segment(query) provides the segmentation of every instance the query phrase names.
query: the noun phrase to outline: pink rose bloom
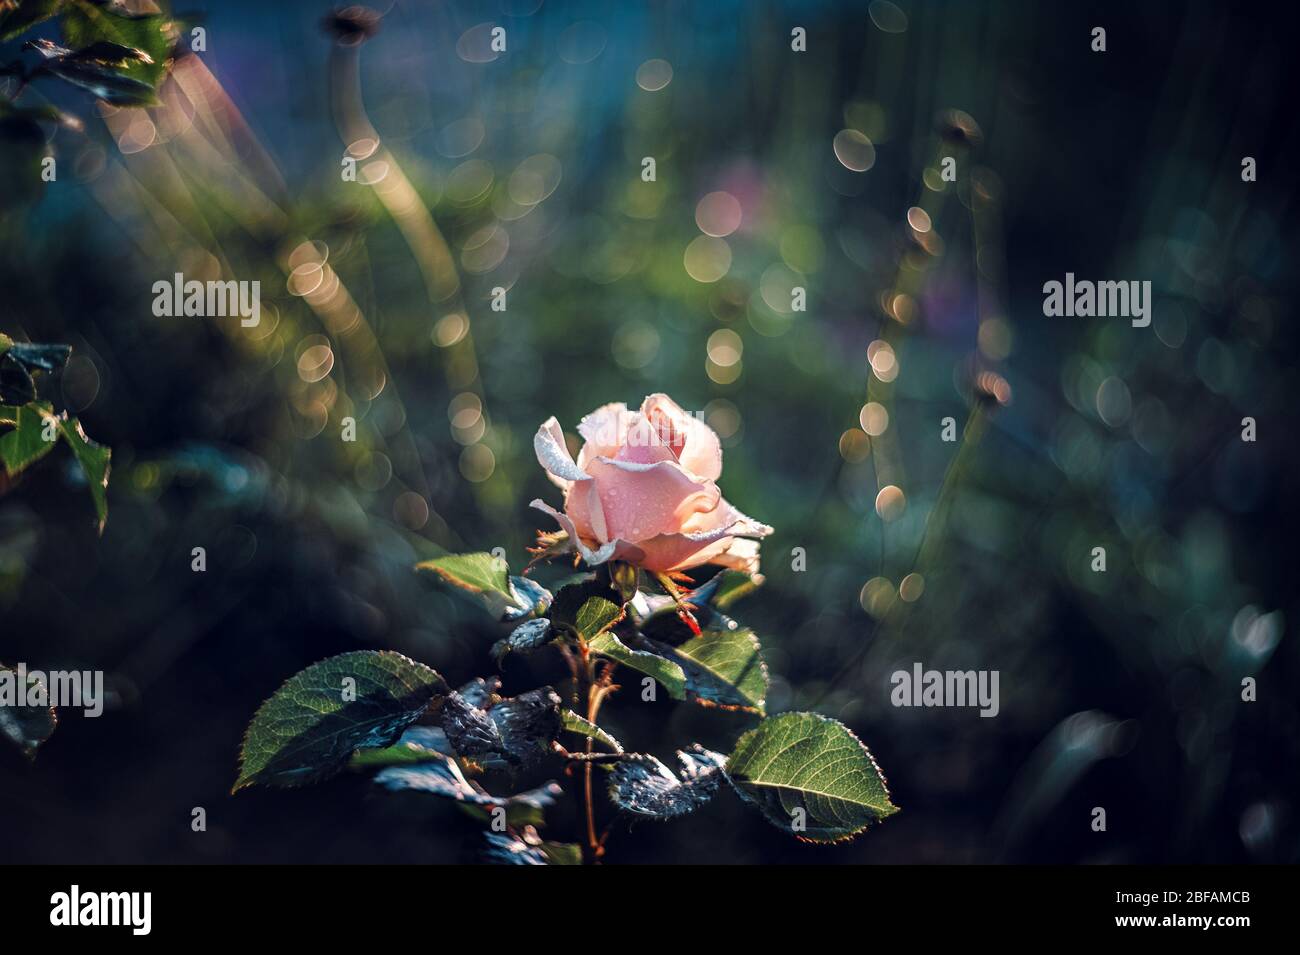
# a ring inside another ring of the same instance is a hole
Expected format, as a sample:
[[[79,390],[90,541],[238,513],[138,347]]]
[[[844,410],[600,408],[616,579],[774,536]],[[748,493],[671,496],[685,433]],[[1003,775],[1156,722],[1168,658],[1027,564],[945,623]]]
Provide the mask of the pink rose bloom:
[[[715,482],[721,474],[721,447],[717,435],[702,421],[687,413],[664,394],[646,397],[638,413],[621,403],[607,404],[581,419],[578,429],[585,442],[575,462],[567,448],[560,425],[553,416],[540,427],[533,442],[537,456],[551,480],[565,492],[563,513],[536,499],[530,505],[554,517],[589,565],[615,559],[627,561],[653,572],[680,571],[710,562],[756,574],[759,561],[759,539],[771,533],[772,528],[751,520],[724,500]]]

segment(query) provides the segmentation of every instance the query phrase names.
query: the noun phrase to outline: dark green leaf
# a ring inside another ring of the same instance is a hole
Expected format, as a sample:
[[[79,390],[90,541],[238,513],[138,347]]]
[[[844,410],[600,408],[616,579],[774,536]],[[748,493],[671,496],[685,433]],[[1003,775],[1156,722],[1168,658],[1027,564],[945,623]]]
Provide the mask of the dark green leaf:
[[[36,388],[32,375],[20,364],[0,358],[0,402],[14,406],[28,404],[36,399]],[[0,122],[1,130],[4,122]]]
[[[0,736],[19,747],[29,759],[34,759],[38,748],[49,739],[57,726],[57,715],[54,707],[46,705],[32,705],[32,700],[48,702],[48,694],[44,684],[33,675],[0,663]],[[25,682],[20,696],[19,679]]]
[[[40,344],[12,341],[9,348],[5,353],[10,360],[17,362],[30,370],[54,371],[66,364],[71,352],[71,346],[64,344]],[[54,117],[45,117],[57,119],[58,115],[56,110]]]
[[[512,698],[479,700],[460,691],[452,691],[443,704],[441,714],[443,729],[457,754],[488,767],[519,768],[531,765],[547,752],[550,743],[556,739],[561,728],[559,696],[549,687],[543,687]]]
[[[651,676],[666,688],[673,699],[686,700],[686,676],[678,664],[658,654],[646,651],[629,649],[613,632],[607,631],[588,643],[590,650]]]
[[[498,694],[501,684],[500,677],[492,676],[488,678],[475,678],[456,690],[462,698],[471,706],[481,709],[487,709],[501,699]]]
[[[562,587],[557,593],[551,606],[550,615],[553,625],[581,636],[589,642],[620,619],[623,613],[618,594],[603,581],[589,578]]]
[[[427,792],[452,799],[477,818],[491,820],[490,810],[499,807],[506,808],[506,819],[511,825],[540,824],[544,811],[561,792],[560,787],[551,781],[534,790],[504,798],[493,797],[473,780],[466,777],[453,755],[454,751],[442,729],[426,726],[413,726],[406,730],[396,745],[382,749],[357,751],[349,764],[355,770],[378,768],[385,770],[376,776],[375,782],[391,790],[407,790]],[[476,681],[486,686],[486,681]]]
[[[59,419],[60,432],[71,449],[84,475],[93,501],[99,529],[102,534],[107,514],[107,488],[109,477],[111,450],[90,440],[76,418],[69,419],[65,416]]]
[[[510,809],[526,809],[529,818],[536,818],[562,794],[562,788],[552,781],[532,790],[504,798],[492,796],[466,777],[454,759],[443,756],[436,760],[425,761],[417,765],[388,767],[375,776],[375,783],[393,791],[418,791],[432,794],[484,809],[503,808],[507,809],[507,820],[511,821]]]
[[[334,656],[296,674],[262,705],[248,727],[241,755],[241,770],[232,792],[253,784],[295,786],[328,778],[344,768],[355,749],[390,747],[435,698],[449,690],[437,672],[396,652],[357,651]]]
[[[121,71],[92,64],[83,64],[66,61],[52,61],[43,66],[39,72],[48,73],[86,90],[96,97],[114,105],[130,107],[157,105],[157,100],[152,86]]]
[[[71,449],[87,482],[94,503],[98,526],[102,532],[107,510],[106,490],[109,476],[110,450],[88,439],[77,420],[54,415],[50,404],[33,402],[19,407],[0,405],[0,428],[11,428],[0,434],[0,466],[12,478],[52,451],[55,441],[46,441],[47,423],[53,423],[50,431],[56,440],[61,437]]]
[[[12,478],[48,454],[53,449],[55,441],[46,441],[47,421],[56,422],[52,432],[56,440],[62,427],[47,403],[30,403],[17,408],[6,406],[0,409],[0,428],[12,423],[12,429],[0,434],[0,464]]]
[[[0,41],[8,41],[14,39],[33,26],[56,15],[63,4],[65,0],[0,0]]]
[[[730,629],[737,625],[721,611],[756,588],[763,579],[732,570],[724,570],[693,590],[683,594],[683,602],[693,608],[693,615],[701,629]],[[669,595],[649,595],[645,601],[649,611],[641,625],[641,631],[646,637],[675,646],[695,636],[695,631],[688,626],[678,613],[677,602]]]
[[[734,570],[728,569],[721,572],[708,583],[715,585],[712,597],[708,599],[709,603],[720,610],[726,610],[736,602],[759,588],[763,581],[762,575],[752,575]]]
[[[592,597],[585,602],[579,610],[575,622],[575,628],[582,638],[588,642],[607,630],[622,619],[624,611],[621,606],[601,597]]]
[[[427,726],[412,726],[404,731],[398,741],[390,747],[357,750],[352,756],[349,763],[350,769],[359,770],[416,764],[422,762],[442,759],[453,752],[449,742],[441,729]]]
[[[504,615],[505,620],[517,620],[527,616],[545,614],[551,605],[553,597],[549,590],[529,578],[518,576],[510,576],[509,581],[514,606],[506,608]]]
[[[536,618],[524,622],[514,629],[510,635],[494,644],[490,652],[499,666],[510,652],[527,653],[542,647],[553,639],[549,620],[545,618]]]
[[[72,51],[68,58],[80,62],[91,62],[101,65],[121,68],[135,62],[153,64],[153,58],[143,50],[108,41],[98,41],[88,46]]]
[[[899,810],[890,801],[886,782],[869,751],[848,728],[834,720],[813,713],[788,713],[767,719],[741,737],[725,766],[726,775],[744,800],[758,808],[772,824],[806,841],[833,842],[848,839]]]
[[[485,860],[492,864],[519,865],[581,865],[581,848],[576,844],[545,841],[544,842],[530,826],[525,828],[522,837],[515,833],[484,833],[487,844],[484,851]]]
[[[460,555],[449,555],[424,561],[416,565],[417,570],[431,572],[446,582],[468,593],[479,595],[493,614],[501,616],[507,608],[516,607],[515,595],[511,590],[507,564],[504,560],[487,553],[480,552]]]
[[[563,728],[570,732],[599,741],[615,753],[622,753],[623,749],[620,743],[610,734],[595,724],[589,721],[570,710],[564,709],[561,714]]]
[[[540,847],[550,865],[582,865],[581,847],[575,843],[564,843],[549,841],[544,841]]]
[[[637,754],[617,762],[609,774],[609,797],[616,806],[630,813],[662,820],[686,814],[700,807],[716,794],[722,774],[723,756],[694,744],[685,751],[679,751],[680,778],[653,755]]]
[[[149,59],[129,62],[123,69],[128,76],[141,82],[151,90],[156,90],[164,75],[178,36],[175,22],[169,17],[158,14],[128,14],[112,10],[84,0],[73,0],[62,20],[62,36],[67,46],[79,50],[103,42],[142,51]]]
[[[762,659],[759,642],[751,630],[732,625],[733,629],[707,630],[673,648],[647,639],[637,644],[678,664],[685,675],[685,695],[687,699],[700,704],[762,713],[769,684],[767,669]]]

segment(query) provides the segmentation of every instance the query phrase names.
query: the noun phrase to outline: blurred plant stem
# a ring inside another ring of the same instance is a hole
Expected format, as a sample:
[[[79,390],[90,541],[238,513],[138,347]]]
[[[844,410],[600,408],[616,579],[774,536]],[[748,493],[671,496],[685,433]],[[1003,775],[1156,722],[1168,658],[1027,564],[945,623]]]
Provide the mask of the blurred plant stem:
[[[977,394],[970,409],[957,450],[946,472],[934,506],[927,516],[922,538],[910,571],[924,577],[931,571],[944,539],[943,533],[955,490],[969,466],[976,447],[987,429],[989,409],[993,401]],[[872,636],[879,639],[865,640],[854,654],[825,686],[821,694],[811,705],[818,706],[829,696],[842,680],[857,668],[872,645],[887,645],[903,632],[913,604],[896,598],[879,622]]]

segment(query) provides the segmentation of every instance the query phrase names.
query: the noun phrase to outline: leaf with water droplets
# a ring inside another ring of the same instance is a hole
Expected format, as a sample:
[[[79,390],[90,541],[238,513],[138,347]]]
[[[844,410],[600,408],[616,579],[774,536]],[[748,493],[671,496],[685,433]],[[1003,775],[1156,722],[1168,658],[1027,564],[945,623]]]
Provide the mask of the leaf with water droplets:
[[[522,835],[510,832],[502,833],[489,832],[484,834],[487,844],[484,850],[485,861],[491,864],[518,865],[581,865],[581,849],[577,844],[542,841],[532,826],[524,827]]]
[[[442,756],[437,759],[424,761],[416,765],[387,767],[375,776],[375,783],[391,791],[411,791],[427,793],[449,799],[482,809],[505,808],[510,820],[510,809],[525,809],[527,818],[537,818],[543,810],[552,805],[563,792],[556,782],[548,782],[537,788],[507,797],[492,796],[464,775],[458,763],[450,757]]]
[[[436,698],[449,690],[441,677],[432,669],[392,651],[357,651],[334,656],[307,668],[290,679],[260,707],[247,729],[241,755],[241,769],[232,793],[255,783],[281,787],[302,785],[328,778],[343,769],[356,749],[390,747]]]
[[[673,699],[686,700],[686,677],[681,666],[661,655],[643,650],[629,648],[612,632],[606,632],[589,642],[590,650],[651,676],[665,688]]]
[[[523,768],[534,763],[547,752],[549,744],[555,740],[561,728],[560,699],[551,687],[544,687],[505,699],[497,698],[494,692],[484,699],[458,690],[450,693],[442,706],[442,727],[457,754],[491,768]]]
[[[610,770],[609,795],[612,802],[621,809],[633,814],[662,820],[684,815],[702,806],[716,794],[722,775],[724,756],[693,743],[688,749],[677,753],[681,769],[676,775],[654,756],[646,754],[635,754],[620,761]]]
[[[767,719],[741,737],[725,766],[726,776],[743,800],[757,808],[773,825],[809,842],[834,842],[849,839],[899,810],[891,803],[885,780],[868,749],[847,727],[832,719],[811,713],[787,713]]]
[[[1,353],[7,355],[10,360],[16,362],[29,370],[54,371],[64,366],[67,362],[71,352],[71,346],[64,344],[52,344],[11,341],[8,349]]]
[[[553,596],[549,590],[529,578],[520,576],[509,576],[509,585],[515,605],[506,608],[503,615],[504,619],[510,621],[517,620],[530,615],[538,616],[546,613],[553,600]]]
[[[514,629],[509,636],[495,643],[490,651],[498,667],[509,653],[528,653],[545,645],[554,639],[549,619],[544,618],[536,618],[526,621]]]
[[[563,728],[567,731],[599,741],[615,753],[623,753],[623,747],[614,737],[600,727],[570,710],[564,709],[561,714]]]
[[[710,629],[673,647],[646,639],[639,644],[679,665],[685,676],[685,698],[701,705],[763,713],[769,679],[758,640],[750,629],[738,627],[729,621],[732,629]]]
[[[55,708],[48,705],[48,691],[40,679],[25,671],[0,663],[0,736],[14,744],[30,759],[34,759],[39,748],[50,738],[57,726],[58,720]]]

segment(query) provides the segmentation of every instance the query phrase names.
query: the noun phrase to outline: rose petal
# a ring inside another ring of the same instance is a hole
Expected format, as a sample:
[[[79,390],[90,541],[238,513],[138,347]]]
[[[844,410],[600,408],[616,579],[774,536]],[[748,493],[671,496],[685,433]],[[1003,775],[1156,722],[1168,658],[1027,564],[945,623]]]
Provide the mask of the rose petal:
[[[675,462],[640,464],[600,457],[588,464],[588,472],[594,477],[610,537],[636,542],[662,534],[677,532],[695,512],[714,510],[722,496],[713,482],[698,482]]]
[[[565,494],[565,512],[573,521],[581,537],[602,544],[609,541],[606,522],[594,479],[588,478],[573,483]]]
[[[637,444],[629,443],[621,448],[615,458],[616,460],[642,464],[654,464],[666,461],[676,463],[676,459],[672,451],[667,447],[655,444]]]
[[[582,540],[573,521],[564,513],[556,510],[539,499],[535,499],[529,505],[534,508],[544,512],[553,517],[569,536],[570,541],[589,565],[596,565],[608,561],[618,553],[619,545],[625,542],[609,541],[593,551]]]
[[[588,475],[575,463],[565,443],[562,429],[553,415],[539,429],[534,438],[534,449],[539,462],[555,485],[567,490],[572,482],[586,479]]]
[[[705,535],[703,539],[682,534],[666,534],[637,543],[645,555],[639,565],[648,571],[661,573],[686,569],[710,562],[726,551],[734,539],[724,534],[715,538],[711,535]]]
[[[752,539],[736,537],[732,538],[730,546],[726,551],[713,557],[710,562],[752,575],[758,575],[760,568],[760,545],[758,541]]]
[[[583,451],[589,459],[599,456],[615,456],[625,442],[628,428],[635,415],[629,411],[623,402],[606,404],[583,417],[578,426],[578,431],[585,443]]]
[[[702,420],[689,414],[667,395],[656,393],[647,397],[641,407],[641,414],[655,427],[663,444],[672,448],[680,464],[693,474],[706,480],[718,480],[722,470],[722,456],[720,442],[715,432]]]
[[[720,499],[717,506],[711,511],[693,514],[684,521],[680,529],[682,533],[693,534],[721,529],[732,535],[748,537],[764,537],[773,533],[773,528],[749,518],[724,499]]]

